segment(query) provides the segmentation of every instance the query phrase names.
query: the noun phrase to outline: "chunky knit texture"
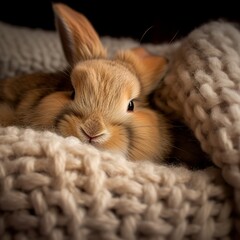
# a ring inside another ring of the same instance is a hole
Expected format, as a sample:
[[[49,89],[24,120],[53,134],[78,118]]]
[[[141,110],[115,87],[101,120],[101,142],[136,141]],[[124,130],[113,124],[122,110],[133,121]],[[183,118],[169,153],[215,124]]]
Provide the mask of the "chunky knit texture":
[[[204,171],[192,172],[183,168],[173,168],[162,166],[157,166],[149,162],[133,163],[128,161],[122,157],[99,151],[90,146],[84,145],[74,138],[65,139],[49,132],[39,133],[32,130],[21,130],[14,127],[8,127],[0,130],[1,188],[0,207],[1,211],[0,222],[0,236],[7,236],[31,239],[65,239],[154,239],[162,237],[168,239],[183,239],[188,236],[194,239],[215,239],[229,236],[232,229],[232,223],[231,214],[233,210],[233,203],[231,190],[224,182],[218,169],[210,168]]]
[[[211,22],[192,32],[182,43],[176,54],[172,60],[172,66],[161,87],[156,93],[155,100],[159,107],[183,119],[194,132],[201,144],[203,150],[209,154],[215,164],[221,168],[224,178],[235,190],[235,198],[238,212],[240,213],[240,33],[236,26],[229,23],[221,22]],[[238,217],[237,227],[240,231],[240,222]]]
[[[240,188],[240,69],[240,33],[233,24],[222,22],[210,22],[195,30],[183,40],[174,44],[145,45],[150,51],[167,56],[170,60],[170,69],[153,98],[159,108],[184,120],[194,132],[204,151],[208,153],[216,166],[199,171],[192,171],[181,167],[159,166],[150,161],[142,162],[130,162],[120,156],[106,152],[102,152],[82,143],[74,137],[64,138],[49,132],[42,132],[14,127],[0,128],[0,239],[150,239],[233,239],[233,233],[239,238]],[[66,63],[56,33],[11,26],[0,22],[0,78],[42,70],[48,72],[64,67]],[[131,39],[116,39],[104,36],[102,43],[113,52],[118,49],[136,46],[139,44]]]

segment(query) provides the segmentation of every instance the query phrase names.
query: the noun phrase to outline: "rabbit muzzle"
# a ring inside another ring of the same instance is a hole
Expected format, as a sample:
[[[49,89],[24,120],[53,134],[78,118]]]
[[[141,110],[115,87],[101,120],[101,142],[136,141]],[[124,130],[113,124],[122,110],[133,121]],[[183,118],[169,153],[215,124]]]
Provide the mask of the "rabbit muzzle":
[[[101,116],[93,115],[89,117],[81,124],[80,129],[80,133],[82,138],[84,142],[95,143],[102,143],[106,141],[109,137],[109,133],[106,126],[103,121],[103,119]]]

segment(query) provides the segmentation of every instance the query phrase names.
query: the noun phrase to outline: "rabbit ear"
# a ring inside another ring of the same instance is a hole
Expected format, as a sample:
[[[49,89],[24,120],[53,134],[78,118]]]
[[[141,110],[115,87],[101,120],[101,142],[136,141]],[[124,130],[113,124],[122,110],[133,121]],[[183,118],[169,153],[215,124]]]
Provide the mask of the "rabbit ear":
[[[55,16],[55,24],[58,31],[66,58],[70,65],[72,65],[81,60],[86,60],[88,59],[105,57],[106,53],[98,35],[93,27],[86,17],[80,13],[77,12],[64,4],[60,3],[54,3],[53,8]]]
[[[121,53],[118,55],[118,59],[119,58],[127,63],[129,63],[133,66],[139,77],[141,84],[142,88],[142,92],[145,96],[146,95],[150,94],[157,86],[167,70],[168,62],[166,58],[152,54],[142,47],[137,47]]]

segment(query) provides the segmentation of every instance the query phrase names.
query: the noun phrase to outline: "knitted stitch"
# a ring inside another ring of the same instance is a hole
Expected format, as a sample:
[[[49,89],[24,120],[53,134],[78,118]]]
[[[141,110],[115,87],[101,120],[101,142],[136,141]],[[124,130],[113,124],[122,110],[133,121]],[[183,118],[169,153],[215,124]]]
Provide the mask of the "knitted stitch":
[[[26,73],[32,73],[37,71],[52,72],[63,68],[67,65],[59,39],[56,32],[37,29],[31,29],[24,27],[18,27],[7,24],[0,21],[0,79]],[[106,36],[101,38],[103,44],[108,50],[110,57],[119,49],[126,49],[138,46],[140,44],[131,38],[120,38],[118,39]],[[151,51],[164,55],[169,58],[178,44],[174,44],[170,48],[168,44],[162,45],[145,44],[144,46],[148,48]]]
[[[155,100],[158,106],[168,112],[172,112],[179,117],[184,119],[186,123],[195,133],[204,151],[210,155],[214,163],[222,169],[222,173],[225,179],[235,190],[235,197],[238,213],[240,213],[240,109],[240,33],[236,26],[230,23],[218,21],[206,24],[195,30],[183,41],[174,58],[170,70],[163,83],[156,93]],[[238,216],[237,228],[240,230],[240,221]]]
[[[240,206],[239,182],[240,112],[239,90],[240,62],[240,34],[233,24],[222,22],[210,22],[193,31],[189,36],[177,43],[156,45],[146,44],[144,46],[155,53],[162,54],[170,59],[170,70],[154,96],[154,100],[159,108],[184,120],[193,131],[200,142],[203,150],[207,152],[217,166],[194,172],[181,167],[159,166],[150,161],[142,162],[129,162],[124,158],[114,154],[100,151],[88,145],[84,145],[77,139],[73,137],[64,138],[49,132],[42,132],[14,127],[0,128],[0,239],[156,239],[232,239],[234,231],[240,229],[238,214]],[[58,38],[55,32],[22,28],[0,23],[0,78],[38,71],[54,71],[66,65]],[[131,39],[116,39],[103,36],[102,41],[112,55],[117,49],[138,46],[137,42]]]
[[[61,46],[60,41],[56,41],[56,35],[54,32],[38,29],[33,30],[28,28],[20,27],[19,28],[11,25],[0,22],[0,79],[10,76],[25,73],[29,73],[42,70],[50,72],[55,71],[58,67],[62,68],[66,65]]]
[[[0,238],[35,239],[104,239],[183,239],[187,238],[198,239],[227,239],[230,235],[233,226],[231,216],[233,209],[231,190],[223,181],[217,168],[209,168],[204,171],[192,172],[184,168],[172,168],[164,166],[157,166],[150,162],[130,162],[120,156],[98,151],[91,146],[82,144],[76,138],[70,137],[65,139],[50,132],[38,132],[31,130],[22,130],[15,127],[0,128],[0,154],[1,159],[0,166],[1,189],[0,204]]]

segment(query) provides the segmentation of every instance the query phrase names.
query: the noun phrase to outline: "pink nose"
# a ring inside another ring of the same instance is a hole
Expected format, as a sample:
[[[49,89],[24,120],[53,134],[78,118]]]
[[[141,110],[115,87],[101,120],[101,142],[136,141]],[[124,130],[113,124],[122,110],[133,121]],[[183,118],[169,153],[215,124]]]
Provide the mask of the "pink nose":
[[[82,133],[86,136],[84,137],[87,137],[90,144],[93,140],[96,140],[100,137],[104,135],[103,133],[91,135],[87,133],[86,134],[86,130],[85,132],[83,128],[81,128]]]

